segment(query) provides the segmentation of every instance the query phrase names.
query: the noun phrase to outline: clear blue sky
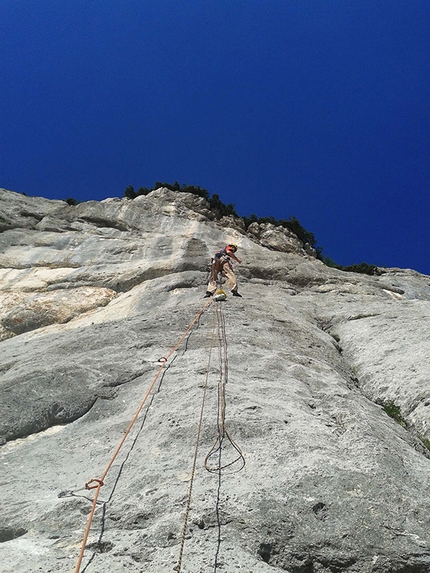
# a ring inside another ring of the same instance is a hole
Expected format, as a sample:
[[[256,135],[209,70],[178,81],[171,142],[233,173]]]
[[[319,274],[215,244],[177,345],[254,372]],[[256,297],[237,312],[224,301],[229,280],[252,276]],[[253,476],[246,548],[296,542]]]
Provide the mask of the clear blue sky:
[[[127,185],[152,187],[156,180],[197,185],[219,194],[223,203],[234,203],[239,214],[287,218],[295,215],[324,249],[324,254],[345,265],[362,262],[415,269],[430,275],[430,0],[51,0],[0,0],[0,187],[48,198],[100,199],[122,195]]]

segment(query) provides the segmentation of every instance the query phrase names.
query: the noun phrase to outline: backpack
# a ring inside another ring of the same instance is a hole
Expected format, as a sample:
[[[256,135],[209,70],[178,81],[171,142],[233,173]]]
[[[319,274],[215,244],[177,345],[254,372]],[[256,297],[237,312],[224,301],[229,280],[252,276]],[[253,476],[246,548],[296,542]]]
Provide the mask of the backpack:
[[[221,250],[219,251],[214,254],[214,258],[217,260],[221,258],[223,255],[227,256],[226,250],[226,246]]]

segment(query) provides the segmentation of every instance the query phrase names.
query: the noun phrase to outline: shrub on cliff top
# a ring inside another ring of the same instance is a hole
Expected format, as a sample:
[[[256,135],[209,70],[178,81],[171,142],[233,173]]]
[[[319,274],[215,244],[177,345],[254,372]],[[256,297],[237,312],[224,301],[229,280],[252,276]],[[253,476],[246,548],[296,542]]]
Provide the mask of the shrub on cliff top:
[[[222,202],[217,194],[210,196],[208,190],[197,186],[184,184],[180,185],[176,180],[173,184],[157,181],[152,188],[140,187],[135,193],[134,187],[130,185],[125,189],[124,196],[129,199],[133,199],[141,195],[147,195],[152,191],[163,187],[175,192],[190,193],[203,198],[209,202],[210,208],[216,218],[220,219],[222,216],[230,215],[238,217],[234,204],[229,204],[227,205]]]
[[[241,218],[244,221],[246,230],[253,223],[255,222],[259,224],[264,223],[269,223],[275,226],[280,226],[288,229],[296,235],[301,240],[303,244],[308,244],[313,248],[321,252],[323,249],[315,247],[317,242],[313,233],[305,229],[298,219],[294,216],[288,219],[276,219],[272,216],[266,217],[258,217],[252,213],[249,217],[245,216]]]
[[[329,257],[323,256],[323,248],[317,245],[317,241],[314,234],[303,227],[299,220],[293,216],[288,219],[276,219],[272,216],[264,217],[257,217],[254,213],[249,216],[244,216],[240,217],[245,225],[245,231],[253,223],[268,223],[286,228],[293,232],[304,245],[308,244],[316,253],[316,257],[325,263],[326,265],[343,271],[350,272],[362,273],[370,275],[378,275],[382,272],[374,265],[370,265],[364,262],[363,263],[346,266],[336,264],[334,260]],[[144,187],[140,187],[135,193],[133,185],[129,185],[124,192],[124,196],[131,200],[142,195],[146,196],[152,191],[163,187],[175,192],[191,193],[207,200],[211,211],[216,219],[220,219],[224,216],[230,216],[239,217],[235,209],[235,204],[224,204],[221,200],[218,194],[210,195],[207,189],[196,186],[184,184],[180,185],[178,181],[171,183],[157,181],[152,188]]]

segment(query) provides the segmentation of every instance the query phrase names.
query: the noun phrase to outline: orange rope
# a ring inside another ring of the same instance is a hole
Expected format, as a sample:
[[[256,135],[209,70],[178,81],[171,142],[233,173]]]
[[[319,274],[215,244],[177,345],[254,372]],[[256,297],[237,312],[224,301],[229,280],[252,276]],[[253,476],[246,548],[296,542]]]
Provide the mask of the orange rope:
[[[94,499],[93,499],[91,511],[88,518],[86,529],[84,535],[78,560],[74,573],[79,573],[92,521],[101,487],[104,485],[104,480],[115,460],[125,441],[137,419],[142,409],[156,382],[170,357],[177,349],[208,306],[212,303],[213,299],[211,297],[204,305],[197,314],[184,333],[166,356],[161,359],[161,364],[157,372],[146,393],[114,453],[102,475],[99,479],[93,478],[85,485],[86,489],[95,489]],[[94,481],[98,485],[92,485]]]

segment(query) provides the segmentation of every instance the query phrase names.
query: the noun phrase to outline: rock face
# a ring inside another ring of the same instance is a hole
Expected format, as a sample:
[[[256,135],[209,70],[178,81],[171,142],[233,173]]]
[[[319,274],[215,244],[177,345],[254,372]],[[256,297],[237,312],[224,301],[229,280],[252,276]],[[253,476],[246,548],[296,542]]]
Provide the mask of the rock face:
[[[178,564],[183,539],[182,572],[396,573],[426,573],[430,571],[430,395],[428,354],[430,346],[430,278],[410,270],[388,269],[374,277],[330,269],[307,253],[297,238],[273,226],[253,227],[247,235],[238,222],[212,221],[205,199],[161,189],[131,201],[114,199],[72,205],[0,191],[0,297],[1,449],[0,572],[75,571],[93,495],[83,484],[101,476],[161,366],[158,358],[169,357],[102,486],[81,568],[88,573],[170,571]],[[242,265],[235,265],[243,298],[211,303],[203,298],[210,255],[227,242],[238,243]],[[208,306],[176,351],[167,356],[206,302]],[[193,465],[203,398],[204,405],[194,473]],[[185,530],[184,519],[191,488],[190,508]]]

